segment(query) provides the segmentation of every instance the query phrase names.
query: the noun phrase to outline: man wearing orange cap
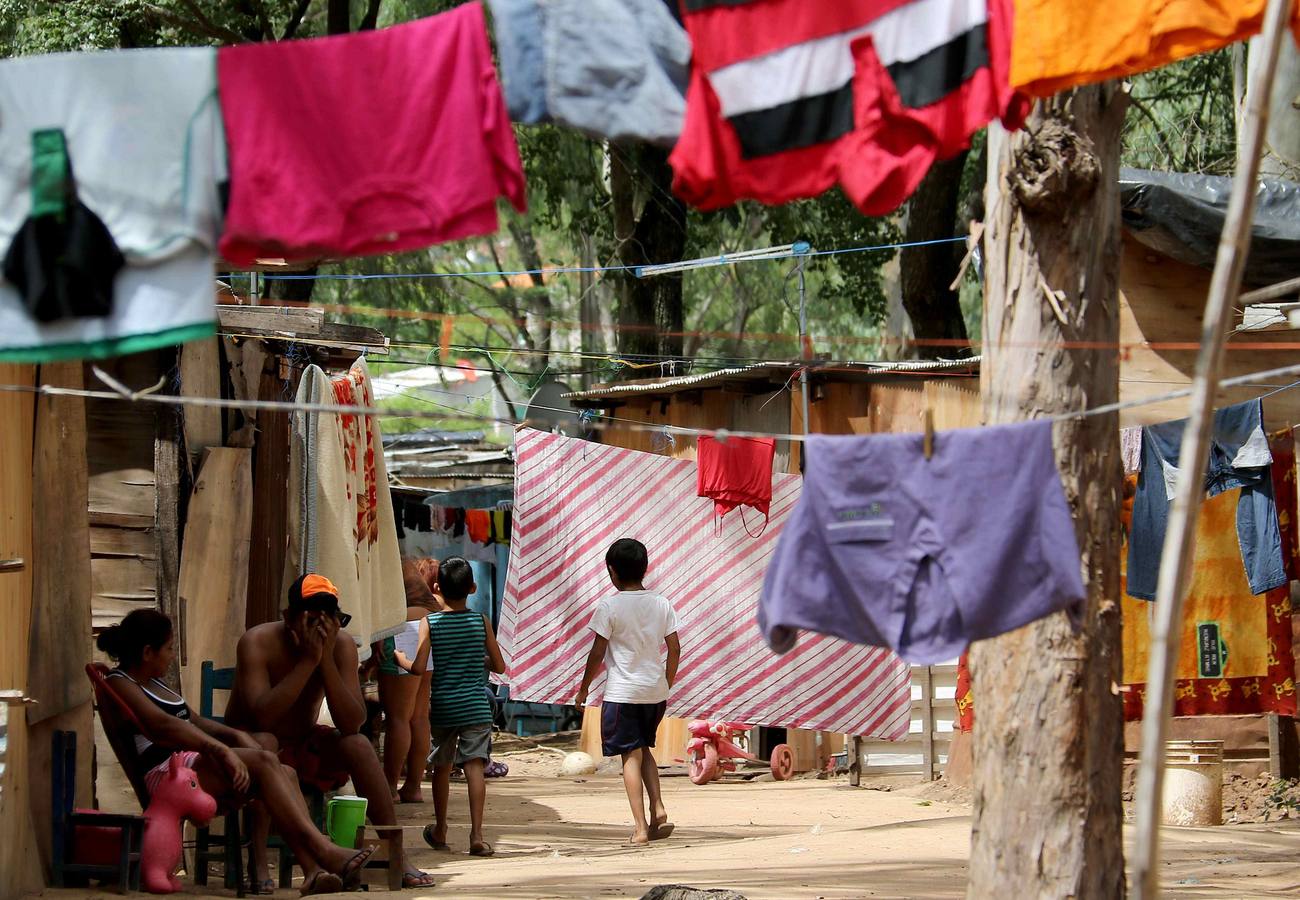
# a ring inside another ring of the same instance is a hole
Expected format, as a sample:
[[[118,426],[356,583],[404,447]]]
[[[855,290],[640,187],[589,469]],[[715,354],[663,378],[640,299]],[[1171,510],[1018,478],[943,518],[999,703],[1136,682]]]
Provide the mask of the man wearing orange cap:
[[[368,816],[375,825],[397,824],[387,780],[371,742],[359,732],[368,716],[358,676],[359,662],[355,641],[343,630],[351,618],[339,608],[338,589],[324,576],[309,573],[298,578],[290,588],[283,620],[250,628],[238,642],[235,681],[225,719],[234,728],[240,723],[276,736],[281,762],[297,769],[299,779],[324,791],[336,790],[350,778],[357,792],[368,800]],[[404,887],[428,887],[434,883],[430,875],[409,868],[404,879]],[[322,704],[327,704],[334,727],[318,723]]]

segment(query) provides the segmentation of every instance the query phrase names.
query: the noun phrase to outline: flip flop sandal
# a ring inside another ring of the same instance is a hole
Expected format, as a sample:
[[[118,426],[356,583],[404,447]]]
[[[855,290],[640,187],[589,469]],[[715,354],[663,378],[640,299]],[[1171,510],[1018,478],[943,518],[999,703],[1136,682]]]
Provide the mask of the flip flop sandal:
[[[423,888],[437,886],[433,874],[422,872],[412,872],[403,873],[402,884],[403,889]]]
[[[469,851],[469,855],[479,857],[492,857],[494,854],[494,850],[490,844],[482,843],[471,847]]]
[[[318,870],[313,878],[309,881],[304,883],[300,891],[300,896],[305,896],[338,893],[343,891],[343,881],[339,876],[324,870]]]
[[[433,839],[435,825],[426,825],[422,831],[422,836],[426,843],[433,849],[437,851],[449,852],[450,848],[448,844],[444,842],[438,842]]]
[[[670,836],[675,830],[675,825],[669,821],[656,826],[652,826],[649,830],[649,836],[651,841],[655,841],[664,839]]]
[[[253,895],[270,895],[275,893],[276,885],[274,879],[268,878],[256,883],[251,878],[246,884],[246,893]]]
[[[339,874],[340,885],[354,879],[358,880],[366,862],[375,851],[375,847],[366,847],[354,854]]]

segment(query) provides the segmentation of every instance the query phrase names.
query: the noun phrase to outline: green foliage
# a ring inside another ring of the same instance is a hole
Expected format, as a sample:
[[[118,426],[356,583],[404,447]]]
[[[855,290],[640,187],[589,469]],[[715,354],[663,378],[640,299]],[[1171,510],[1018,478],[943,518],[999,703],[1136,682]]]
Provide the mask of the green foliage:
[[[1123,135],[1122,163],[1128,166],[1167,171],[1226,175],[1232,172],[1236,144],[1233,102],[1232,49],[1225,49],[1192,57],[1134,77]]]

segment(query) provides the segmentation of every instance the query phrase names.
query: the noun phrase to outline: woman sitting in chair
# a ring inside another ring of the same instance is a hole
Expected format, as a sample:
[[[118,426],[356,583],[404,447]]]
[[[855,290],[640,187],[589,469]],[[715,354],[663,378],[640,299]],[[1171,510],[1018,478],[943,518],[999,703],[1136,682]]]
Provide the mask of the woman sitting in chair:
[[[99,635],[97,646],[119,664],[108,675],[108,683],[134,715],[140,730],[133,735],[139,768],[150,791],[164,777],[172,752],[183,752],[185,764],[195,771],[203,788],[225,809],[237,808],[254,799],[261,802],[304,870],[303,895],[339,892],[359,874],[372,849],[354,851],[336,846],[317,830],[310,819],[293,769],[281,765],[274,753],[267,750],[252,735],[203,718],[191,711],[182,697],[168,688],[162,681],[175,656],[172,620],[154,609],[136,610]]]

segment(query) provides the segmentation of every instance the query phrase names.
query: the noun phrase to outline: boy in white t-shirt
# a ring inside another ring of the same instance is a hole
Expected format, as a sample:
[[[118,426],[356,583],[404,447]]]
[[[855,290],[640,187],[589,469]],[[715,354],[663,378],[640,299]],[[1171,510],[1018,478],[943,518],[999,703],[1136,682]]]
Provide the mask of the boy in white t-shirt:
[[[613,544],[605,556],[608,573],[618,593],[599,601],[588,627],[596,634],[575,703],[584,707],[590,685],[604,662],[608,680],[600,710],[603,754],[622,757],[624,782],[636,826],[629,842],[639,844],[667,837],[673,830],[663,802],[657,767],[651,751],[680,662],[677,615],[668,599],[644,588],[642,583],[649,564],[647,550],[639,541],[623,538]],[[660,651],[667,644],[666,664]],[[643,798],[643,791],[648,802],[649,816]]]

